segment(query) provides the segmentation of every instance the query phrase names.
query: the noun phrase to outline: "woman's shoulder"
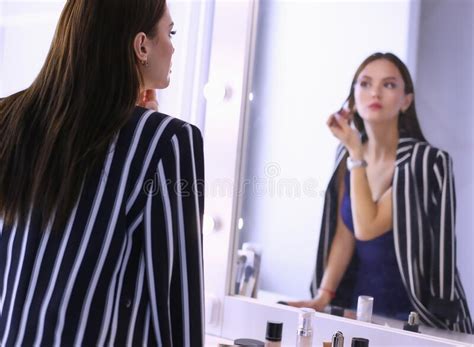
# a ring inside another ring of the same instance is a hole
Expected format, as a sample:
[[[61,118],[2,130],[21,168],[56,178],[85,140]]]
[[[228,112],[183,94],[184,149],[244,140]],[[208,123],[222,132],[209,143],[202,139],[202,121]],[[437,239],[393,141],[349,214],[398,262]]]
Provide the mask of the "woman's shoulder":
[[[178,118],[156,111],[136,106],[132,116],[127,125],[128,126],[142,132],[149,134],[154,133],[161,137],[169,138],[170,139],[185,128],[189,128],[194,132],[200,133],[199,129],[195,126]]]
[[[162,113],[158,111],[147,109],[136,105],[130,122],[149,128],[158,128],[165,125],[168,130],[174,129],[172,130],[178,131],[184,126],[188,123],[178,118]]]
[[[424,141],[412,138],[401,138],[399,142],[398,149],[398,153],[403,152],[409,152],[413,155],[424,155],[430,157],[444,157],[448,158],[450,157],[449,153],[445,150],[432,144],[427,141]]]
[[[397,161],[398,167],[403,167],[404,163],[412,163],[410,165],[416,176],[424,177],[425,172],[437,174],[439,177],[440,173],[451,171],[453,162],[452,158],[447,151],[428,142],[410,138],[400,142],[397,152]]]

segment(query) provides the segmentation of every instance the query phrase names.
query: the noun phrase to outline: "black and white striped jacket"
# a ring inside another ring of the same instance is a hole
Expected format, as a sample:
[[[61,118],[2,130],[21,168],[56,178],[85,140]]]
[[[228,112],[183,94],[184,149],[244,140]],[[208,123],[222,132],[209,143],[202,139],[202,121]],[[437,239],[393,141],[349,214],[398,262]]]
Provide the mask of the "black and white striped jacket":
[[[472,333],[472,323],[465,295],[456,264],[455,211],[456,205],[452,161],[448,153],[433,147],[427,143],[410,138],[400,138],[397,151],[396,164],[392,183],[393,193],[393,221],[394,245],[401,276],[412,304],[425,324],[435,327],[468,333]],[[337,155],[335,172],[330,181],[326,192],[315,272],[311,286],[312,296],[316,293],[322,278],[335,232],[338,210],[337,201],[337,184],[336,173],[347,153],[346,149],[340,146]],[[354,280],[351,276],[350,271],[346,271],[332,304],[346,307],[350,306],[351,290]],[[352,269],[355,262],[351,262],[348,269]]]
[[[18,223],[12,227],[4,227],[0,218],[0,346],[203,346],[203,280],[201,228],[204,204],[203,189],[204,174],[202,136],[197,128],[178,119],[137,107],[130,120],[113,141],[102,169],[86,178],[78,201],[70,216],[66,229],[60,233],[51,233],[49,229],[40,231],[40,218],[32,210],[27,223]]]

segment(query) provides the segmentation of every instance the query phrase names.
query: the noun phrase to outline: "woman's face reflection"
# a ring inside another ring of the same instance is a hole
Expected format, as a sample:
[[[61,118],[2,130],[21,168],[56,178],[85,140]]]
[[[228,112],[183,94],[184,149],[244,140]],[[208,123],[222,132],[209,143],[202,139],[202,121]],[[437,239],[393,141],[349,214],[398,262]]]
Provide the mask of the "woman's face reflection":
[[[373,122],[385,121],[396,118],[400,111],[406,110],[410,104],[412,95],[404,93],[405,84],[398,68],[390,61],[383,59],[378,59],[368,64],[361,72],[358,77],[354,88],[355,106],[359,114],[364,121]]]

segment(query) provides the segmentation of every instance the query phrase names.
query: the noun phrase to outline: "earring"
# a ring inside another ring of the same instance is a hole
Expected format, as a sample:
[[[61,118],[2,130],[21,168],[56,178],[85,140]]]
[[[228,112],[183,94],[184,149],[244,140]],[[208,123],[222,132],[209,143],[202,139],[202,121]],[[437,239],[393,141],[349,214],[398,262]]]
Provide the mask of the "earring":
[[[148,61],[146,59],[141,61],[140,61],[143,66],[148,67],[149,65]]]

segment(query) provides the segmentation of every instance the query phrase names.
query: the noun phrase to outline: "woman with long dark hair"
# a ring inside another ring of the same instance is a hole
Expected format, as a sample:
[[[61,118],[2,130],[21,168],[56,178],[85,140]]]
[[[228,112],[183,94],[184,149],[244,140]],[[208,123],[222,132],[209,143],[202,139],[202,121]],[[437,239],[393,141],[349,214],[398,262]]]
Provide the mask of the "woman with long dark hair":
[[[415,108],[413,83],[407,68],[399,58],[390,53],[375,53],[367,58],[357,70],[352,82],[347,107],[330,116],[327,127],[341,141],[336,162],[336,169],[327,189],[315,272],[311,288],[314,300],[289,303],[295,306],[309,306],[321,311],[328,303],[354,309],[359,295],[374,296],[374,313],[406,320],[410,311],[417,311],[424,323],[436,327],[472,333],[472,323],[464,292],[456,266],[455,221],[455,193],[451,159],[448,153],[432,146],[425,140],[419,125]]]
[[[195,126],[139,106],[156,107],[155,89],[168,87],[173,47],[173,23],[165,0],[70,0],[65,3],[45,64],[30,87],[0,101],[0,346],[103,346],[107,345],[150,346],[201,346],[203,342],[203,302],[201,236],[203,205],[203,151],[201,134]]]

